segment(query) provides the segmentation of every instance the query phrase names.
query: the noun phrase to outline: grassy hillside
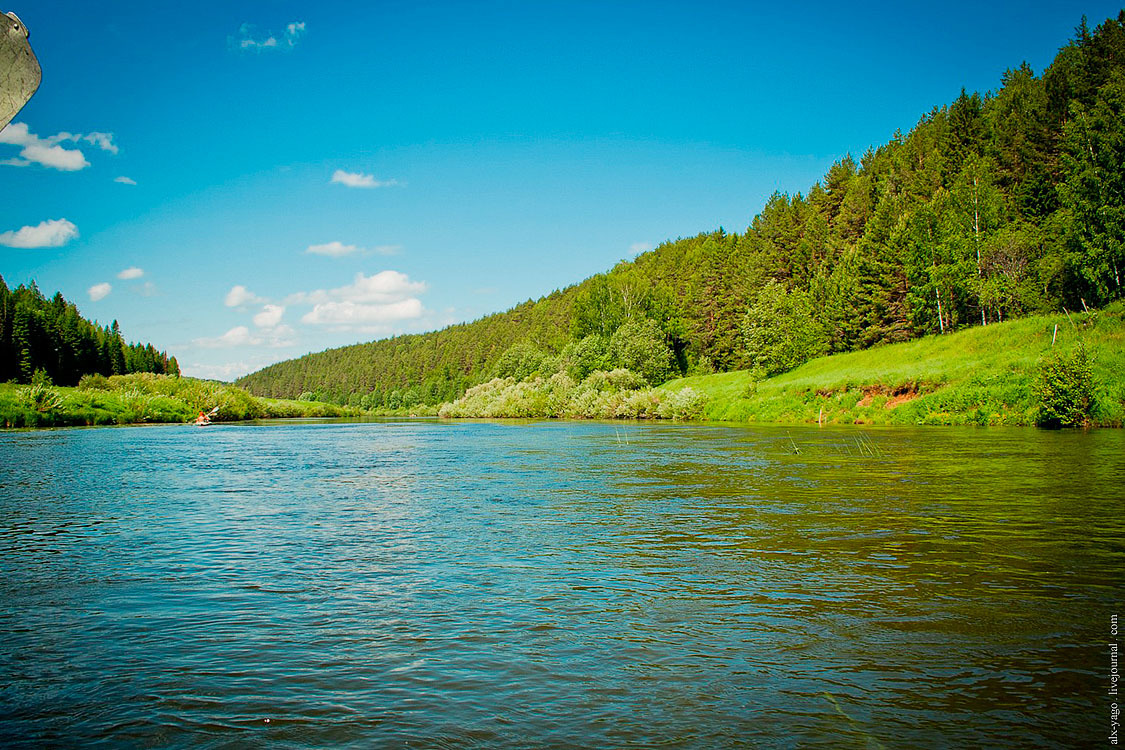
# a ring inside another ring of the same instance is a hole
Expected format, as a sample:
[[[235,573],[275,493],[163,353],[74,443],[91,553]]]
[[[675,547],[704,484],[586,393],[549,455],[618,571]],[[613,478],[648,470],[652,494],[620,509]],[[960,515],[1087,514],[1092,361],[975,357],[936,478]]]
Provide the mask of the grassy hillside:
[[[1042,363],[1054,353],[1072,351],[1081,343],[1093,357],[1094,424],[1120,427],[1125,421],[1125,303],[1118,302],[1098,312],[1034,317],[812,360],[796,369],[771,378],[758,379],[748,370],[672,380],[657,389],[672,392],[688,387],[705,394],[704,419],[722,421],[800,423],[937,424],[1034,425],[1039,403],[1033,387]]]
[[[358,414],[358,410],[344,408],[328,404],[258,398],[235,386],[189,378],[141,373],[108,377],[86,375],[77,387],[59,387],[41,384],[21,385],[10,383],[0,384],[0,427],[37,427],[153,423],[179,423],[192,421],[200,412],[220,407],[211,420],[224,421],[266,418],[346,416]]]

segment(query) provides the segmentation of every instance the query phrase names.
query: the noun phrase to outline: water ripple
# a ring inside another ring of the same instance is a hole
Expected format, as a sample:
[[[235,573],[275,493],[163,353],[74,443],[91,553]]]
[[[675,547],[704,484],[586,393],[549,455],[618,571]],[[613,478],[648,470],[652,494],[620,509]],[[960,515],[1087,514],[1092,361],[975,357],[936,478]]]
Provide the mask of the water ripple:
[[[0,436],[0,739],[5,747],[53,745],[239,747],[373,746],[466,747],[1057,747],[1102,738],[1108,616],[1122,601],[1124,440],[1120,432],[1052,433],[1028,430],[889,430],[855,431],[643,425],[392,422],[224,425],[205,430],[171,427],[6,433]]]

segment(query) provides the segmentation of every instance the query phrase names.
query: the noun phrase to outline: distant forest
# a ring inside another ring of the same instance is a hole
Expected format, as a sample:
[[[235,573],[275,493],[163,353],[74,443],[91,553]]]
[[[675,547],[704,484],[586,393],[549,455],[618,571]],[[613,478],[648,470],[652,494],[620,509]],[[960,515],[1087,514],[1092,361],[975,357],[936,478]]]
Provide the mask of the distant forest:
[[[75,386],[83,375],[96,373],[107,376],[140,372],[148,372],[179,375],[177,360],[149,344],[127,344],[121,335],[117,321],[104,328],[81,317],[76,307],[57,293],[47,300],[34,283],[11,290],[0,276],[0,382],[12,381],[25,383],[48,378],[55,385]]]
[[[767,374],[782,371],[818,354],[855,350],[1051,310],[1099,306],[1121,297],[1125,257],[1125,10],[1091,31],[1085,21],[1040,77],[1025,63],[1006,72],[996,93],[966,93],[926,114],[908,134],[896,132],[890,142],[855,159],[845,155],[805,194],[774,194],[744,233],[710,232],[670,242],[567,289],[468,324],[325,351],[267,367],[238,381],[255,394],[394,407],[451,400],[470,386],[496,376],[525,376],[563,370],[579,378],[589,369],[633,368],[654,352],[659,365],[645,377],[651,382],[683,374],[757,367]]]

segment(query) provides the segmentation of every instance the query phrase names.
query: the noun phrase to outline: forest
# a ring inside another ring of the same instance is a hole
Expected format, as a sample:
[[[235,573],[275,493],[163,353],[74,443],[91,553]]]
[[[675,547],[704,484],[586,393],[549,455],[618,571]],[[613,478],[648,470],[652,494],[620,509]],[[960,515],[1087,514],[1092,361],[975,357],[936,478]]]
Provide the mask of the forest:
[[[844,155],[805,193],[773,195],[744,232],[712,231],[670,242],[578,284],[471,323],[320,352],[267,367],[237,382],[256,394],[393,408],[446,402],[490,378],[566,372],[579,378],[592,371],[639,368],[652,385],[673,376],[751,368],[774,375],[820,354],[852,351],[1050,311],[1091,309],[1120,298],[1125,267],[1125,11],[1090,30],[1085,19],[1041,76],[1025,63],[1006,71],[996,92],[960,94],[953,102],[927,112],[909,133],[896,132],[889,142],[856,158]]]
[[[145,372],[178,376],[180,369],[175,358],[155,349],[152,344],[126,343],[115,320],[110,326],[100,326],[82,317],[74,304],[65,300],[59,292],[48,301],[34,283],[11,290],[0,276],[0,382],[12,381],[25,384],[35,382],[67,386],[76,386],[83,375],[96,374],[106,376]]]

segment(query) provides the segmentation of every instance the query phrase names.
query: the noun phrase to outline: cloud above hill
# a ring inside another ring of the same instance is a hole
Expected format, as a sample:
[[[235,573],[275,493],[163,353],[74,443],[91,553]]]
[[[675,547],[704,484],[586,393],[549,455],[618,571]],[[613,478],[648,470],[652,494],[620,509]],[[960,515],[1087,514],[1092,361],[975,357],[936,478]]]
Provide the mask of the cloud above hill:
[[[303,323],[349,327],[391,323],[419,318],[426,310],[417,296],[427,290],[425,282],[412,281],[406,274],[392,270],[385,270],[368,276],[361,272],[356,274],[351,284],[333,289],[297,293],[286,300],[292,304],[312,304],[314,308],[300,319]]]

